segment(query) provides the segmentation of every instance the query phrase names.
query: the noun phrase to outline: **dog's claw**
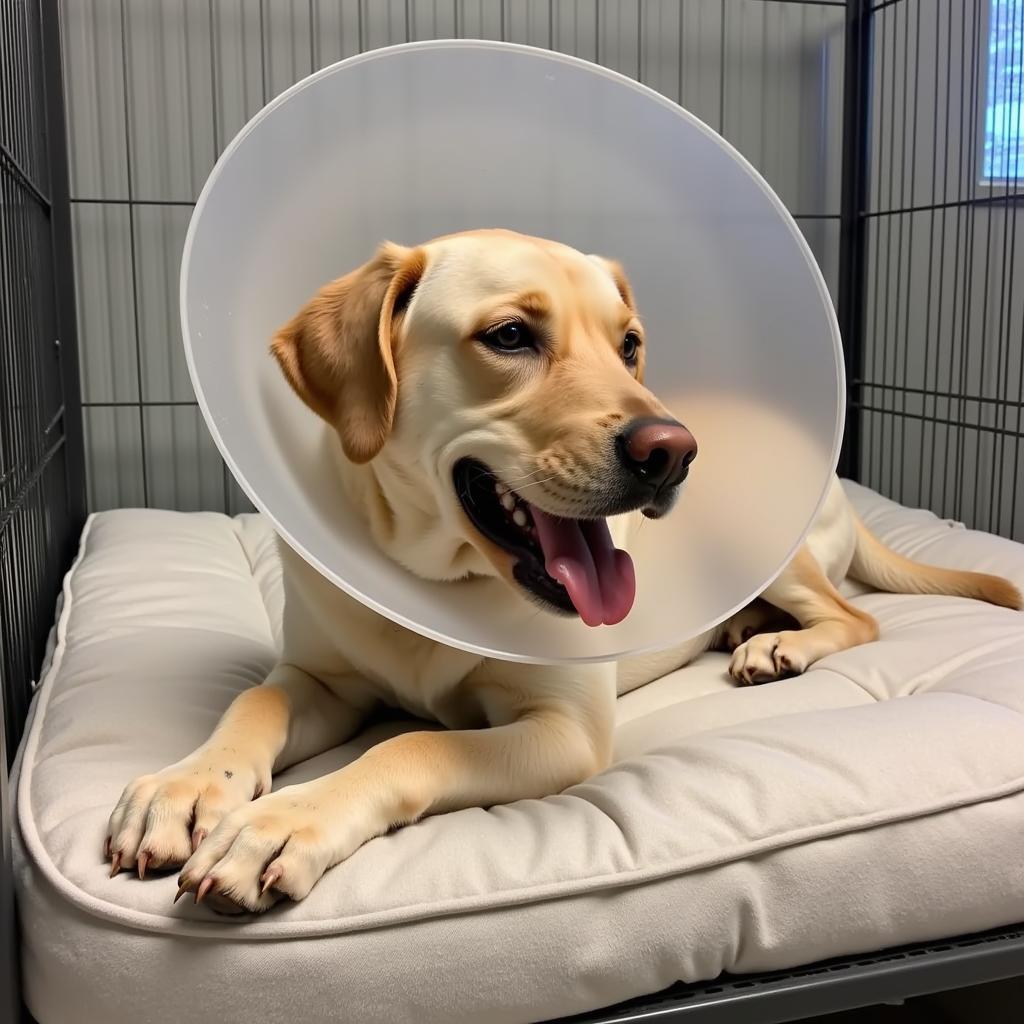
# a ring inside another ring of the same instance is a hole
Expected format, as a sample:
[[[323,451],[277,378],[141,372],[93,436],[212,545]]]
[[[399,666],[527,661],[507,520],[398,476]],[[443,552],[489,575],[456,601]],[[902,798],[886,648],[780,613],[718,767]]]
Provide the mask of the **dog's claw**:
[[[179,883],[179,888],[174,898],[173,903],[177,903],[179,899],[189,891],[189,887],[187,883]]]
[[[145,878],[146,872],[151,856],[148,851],[144,851],[139,854],[137,862],[137,872],[139,880],[144,880]]]
[[[206,830],[201,828],[198,828],[192,832],[191,839],[192,852],[194,853],[208,834]]]
[[[104,858],[110,860],[112,853],[112,838],[109,834],[104,841]]]
[[[215,883],[215,879],[211,877],[207,876],[200,883],[195,894],[195,904],[200,904],[205,897],[213,887]]]
[[[121,871],[121,863],[122,855],[121,851],[117,851],[113,856],[109,878],[113,878]]]
[[[261,883],[260,896],[265,895],[269,889],[276,885],[283,875],[283,871],[279,868],[275,868],[266,870],[261,879]]]

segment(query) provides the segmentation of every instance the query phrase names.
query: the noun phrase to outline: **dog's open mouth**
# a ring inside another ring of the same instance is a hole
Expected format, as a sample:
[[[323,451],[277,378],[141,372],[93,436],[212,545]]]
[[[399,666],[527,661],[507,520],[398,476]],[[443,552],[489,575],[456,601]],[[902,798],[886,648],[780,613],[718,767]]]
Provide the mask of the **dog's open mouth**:
[[[626,552],[615,548],[605,519],[578,520],[554,516],[531,504],[501,482],[482,462],[464,457],[454,466],[453,478],[456,493],[470,521],[483,536],[516,558],[512,572],[518,583],[536,599],[564,614],[577,614],[588,626],[613,625],[625,619],[633,603],[635,595],[635,575],[632,560]]]

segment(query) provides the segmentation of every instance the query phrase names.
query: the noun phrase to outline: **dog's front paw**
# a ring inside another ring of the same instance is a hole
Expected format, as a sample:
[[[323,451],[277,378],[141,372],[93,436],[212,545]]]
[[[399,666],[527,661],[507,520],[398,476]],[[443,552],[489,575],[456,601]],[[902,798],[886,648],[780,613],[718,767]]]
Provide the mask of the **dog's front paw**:
[[[338,843],[338,812],[328,806],[331,796],[310,783],[283,789],[228,814],[183,866],[176,900],[187,892],[193,892],[197,903],[206,899],[213,909],[226,913],[259,912],[268,909],[284,896],[296,901],[305,897],[327,869],[342,859],[355,845]]]
[[[126,787],[109,820],[104,856],[111,860],[111,877],[123,869],[136,869],[140,878],[144,878],[148,869],[170,869],[180,867],[228,812],[258,797],[270,783],[270,775],[242,762],[229,751],[208,752],[198,751],[182,761],[154,774],[139,777]]]
[[[798,642],[794,640],[795,632],[785,631],[780,633],[764,633],[755,635],[739,645],[733,653],[729,668],[730,675],[739,683],[747,685],[773,681],[783,677],[800,674],[806,670],[806,658]]]

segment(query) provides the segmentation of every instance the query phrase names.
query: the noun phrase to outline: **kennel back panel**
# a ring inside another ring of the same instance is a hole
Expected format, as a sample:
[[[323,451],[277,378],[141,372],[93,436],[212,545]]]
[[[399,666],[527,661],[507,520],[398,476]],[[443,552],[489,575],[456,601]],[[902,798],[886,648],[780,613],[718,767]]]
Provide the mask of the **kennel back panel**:
[[[870,96],[862,126],[868,148],[863,216],[863,328],[859,367],[851,382],[854,410],[861,424],[857,462],[860,481],[903,503],[923,506],[977,528],[1024,541],[1024,235],[1021,179],[1024,97],[1024,0],[892,0],[876,4],[871,19]]]
[[[249,505],[225,470],[196,407],[183,356],[178,318],[178,275],[181,249],[193,204],[216,158],[246,121],[269,100],[312,71],[359,52],[409,40],[457,37],[501,39],[569,52],[620,71],[680,102],[729,139],[759,168],[795,214],[835,294],[838,266],[841,161],[844,4],[769,0],[512,0],[182,0],[64,0],[65,61],[90,507],[146,506],[237,511]]]

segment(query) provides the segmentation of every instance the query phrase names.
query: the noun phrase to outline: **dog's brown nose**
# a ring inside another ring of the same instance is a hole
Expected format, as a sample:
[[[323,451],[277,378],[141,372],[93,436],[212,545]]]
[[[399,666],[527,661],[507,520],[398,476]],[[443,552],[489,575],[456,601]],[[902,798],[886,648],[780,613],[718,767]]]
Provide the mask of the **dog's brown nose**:
[[[618,450],[621,463],[636,477],[656,490],[676,486],[685,479],[690,464],[697,454],[697,443],[688,429],[676,421],[665,419],[639,419],[633,421],[618,437]]]

